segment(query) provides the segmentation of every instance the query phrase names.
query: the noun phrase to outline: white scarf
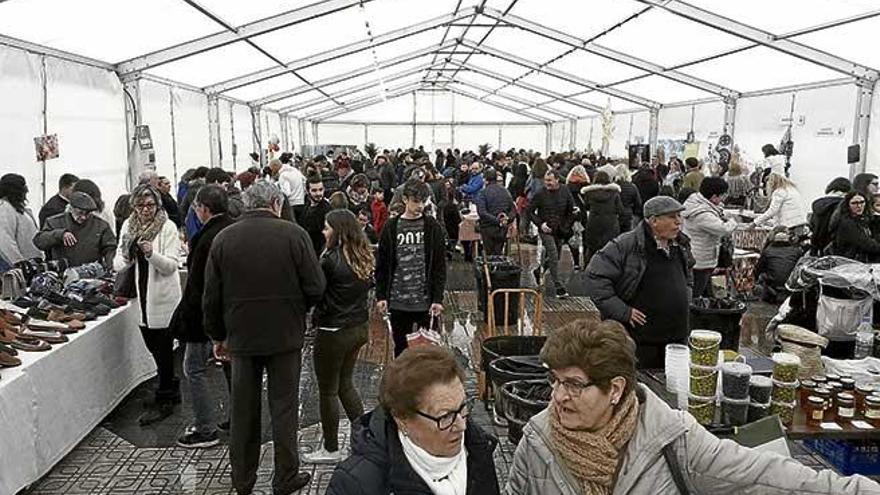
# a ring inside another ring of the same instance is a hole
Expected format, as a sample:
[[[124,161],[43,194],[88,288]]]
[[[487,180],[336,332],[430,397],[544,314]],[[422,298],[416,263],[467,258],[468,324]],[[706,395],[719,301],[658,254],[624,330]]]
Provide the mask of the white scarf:
[[[425,482],[434,495],[465,495],[467,488],[467,455],[464,445],[464,438],[462,438],[462,444],[459,454],[453,457],[438,457],[432,455],[411,441],[409,437],[398,431],[398,435],[406,458],[413,469]]]

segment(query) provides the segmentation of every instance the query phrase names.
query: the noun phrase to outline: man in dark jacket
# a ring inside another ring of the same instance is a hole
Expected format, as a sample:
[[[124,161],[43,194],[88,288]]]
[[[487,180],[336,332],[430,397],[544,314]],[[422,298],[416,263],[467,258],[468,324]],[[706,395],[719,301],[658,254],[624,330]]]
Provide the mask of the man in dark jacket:
[[[376,167],[379,173],[379,179],[381,187],[385,194],[385,199],[386,205],[390,205],[393,195],[394,189],[397,185],[397,180],[394,166],[390,163],[385,155],[381,155],[376,158]]]
[[[326,240],[323,234],[324,224],[326,215],[331,209],[329,202],[325,197],[324,183],[320,175],[315,174],[308,177],[307,183],[308,199],[302,214],[302,226],[308,233],[312,243],[316,255],[320,256],[323,251]]]
[[[214,342],[214,355],[232,361],[232,382],[231,427],[229,444],[232,482],[239,494],[251,493],[256,480],[261,444],[261,394],[264,370],[268,377],[268,399],[273,431],[275,466],[273,489],[275,493],[292,493],[309,483],[310,475],[305,472],[298,473],[300,464],[297,445],[299,381],[306,312],[322,298],[326,282],[307,233],[299,226],[280,219],[283,194],[278,187],[267,181],[258,181],[245,192],[245,203],[249,210],[233,225],[226,228],[215,237],[206,269],[203,305],[205,330]]]
[[[665,347],[668,343],[684,343],[689,330],[689,303],[691,298],[693,257],[690,252],[689,240],[681,231],[683,206],[671,197],[657,196],[644,204],[644,220],[631,231],[622,234],[610,242],[592,258],[587,268],[586,292],[600,311],[603,319],[613,319],[623,324],[637,344],[637,355],[640,368],[663,368]]]
[[[528,208],[527,217],[538,227],[539,233],[544,249],[544,255],[541,266],[535,270],[535,280],[540,284],[542,271],[549,271],[555,285],[555,295],[560,298],[566,298],[568,294],[559,274],[559,260],[563,244],[572,234],[572,225],[574,210],[574,201],[568,189],[560,187],[560,178],[557,172],[551,170],[547,172],[544,178],[544,188],[535,195]]]
[[[217,234],[235,222],[228,214],[228,197],[225,189],[218,185],[207,185],[199,189],[191,205],[203,226],[190,242],[191,247],[187,259],[187,279],[181,301],[175,311],[171,327],[175,337],[185,345],[183,365],[185,376],[189,384],[194,420],[193,428],[177,439],[177,445],[186,448],[206,448],[217,444],[219,440],[212,414],[216,407],[212,400],[207,374],[214,347],[203,326],[202,300],[204,293],[205,271],[211,247]]]
[[[68,203],[68,199],[72,193],[75,183],[79,180],[78,177],[72,174],[65,173],[61,175],[58,185],[58,193],[52,196],[43,206],[39,212],[39,224],[41,228],[45,225],[46,220],[51,217],[65,212],[66,207]]]
[[[429,329],[431,318],[441,315],[446,274],[445,239],[442,226],[432,217],[422,213],[430,192],[428,185],[415,178],[411,178],[404,184],[403,195],[404,210],[401,215],[388,220],[381,233],[378,249],[375,275],[377,307],[381,313],[389,312],[396,357],[408,346],[406,336],[413,331],[414,325]]]
[[[839,177],[831,181],[824,191],[826,195],[815,200],[812,204],[812,213],[810,217],[811,243],[811,256],[822,256],[834,239],[834,234],[829,227],[833,224],[831,220],[844,196],[852,190],[852,184],[847,178]]]
[[[511,194],[503,185],[498,183],[497,172],[490,168],[485,171],[483,175],[487,185],[477,198],[476,203],[480,221],[480,232],[486,255],[500,255],[504,252],[504,248],[507,238],[508,227],[515,215],[515,207]]]
[[[70,195],[67,211],[47,218],[42,228],[33,239],[35,246],[47,253],[47,259],[56,260],[64,259],[72,267],[99,261],[105,269],[111,270],[117,244],[112,228],[106,221],[94,215],[97,205],[91,197],[82,192],[75,192]]]
[[[660,186],[660,179],[654,169],[648,164],[643,164],[632,177],[632,182],[638,190],[640,202],[645,202],[659,194]]]

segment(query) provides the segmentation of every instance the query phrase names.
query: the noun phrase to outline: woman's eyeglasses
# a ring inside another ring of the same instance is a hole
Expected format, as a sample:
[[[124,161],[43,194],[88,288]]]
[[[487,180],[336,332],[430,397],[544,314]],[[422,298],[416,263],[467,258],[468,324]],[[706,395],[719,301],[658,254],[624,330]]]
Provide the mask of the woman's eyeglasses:
[[[472,397],[464,401],[459,407],[458,409],[436,417],[417,410],[416,413],[425,418],[436,422],[438,429],[442,431],[446,430],[452,427],[459,416],[463,419],[467,419],[475,401]]]
[[[152,202],[150,203],[142,203],[134,205],[134,209],[139,210],[147,210],[151,209],[156,208],[157,204]]]
[[[577,380],[559,379],[553,372],[547,371],[547,379],[551,386],[554,390],[559,384],[563,387],[568,395],[572,398],[579,397],[581,393],[590,387],[596,384],[592,382],[584,382]]]

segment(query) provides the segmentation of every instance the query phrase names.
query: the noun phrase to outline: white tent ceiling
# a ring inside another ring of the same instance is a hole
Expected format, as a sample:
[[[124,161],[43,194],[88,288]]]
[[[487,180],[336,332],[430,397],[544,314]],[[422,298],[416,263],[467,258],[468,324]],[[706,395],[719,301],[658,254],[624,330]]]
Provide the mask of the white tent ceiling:
[[[0,0],[0,43],[13,44],[20,40],[95,60],[127,78],[142,73],[197,87],[210,93],[257,104],[302,118],[343,119],[399,104],[398,94],[426,89],[451,91],[463,100],[474,99],[514,120],[549,121],[588,116],[608,105],[615,111],[709,98],[734,97],[752,91],[845,78],[875,80],[880,63],[880,5],[874,0],[483,0],[153,0]]]

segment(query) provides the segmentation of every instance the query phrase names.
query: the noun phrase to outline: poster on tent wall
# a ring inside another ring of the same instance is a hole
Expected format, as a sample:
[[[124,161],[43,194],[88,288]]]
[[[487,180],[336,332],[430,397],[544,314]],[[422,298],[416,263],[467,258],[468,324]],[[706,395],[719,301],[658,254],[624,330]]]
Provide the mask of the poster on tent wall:
[[[46,135],[35,137],[34,139],[37,161],[45,161],[51,159],[59,158],[59,152],[57,134],[52,134],[50,135]]]

